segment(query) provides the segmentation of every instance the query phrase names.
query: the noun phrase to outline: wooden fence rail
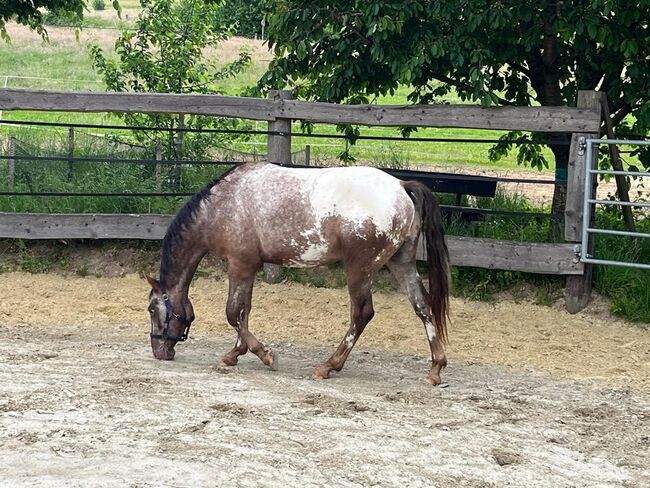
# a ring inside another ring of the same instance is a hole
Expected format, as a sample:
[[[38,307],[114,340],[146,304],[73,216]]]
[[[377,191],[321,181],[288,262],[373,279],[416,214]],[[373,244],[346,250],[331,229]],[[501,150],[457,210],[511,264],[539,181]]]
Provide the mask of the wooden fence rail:
[[[158,240],[163,238],[172,216],[153,214],[140,215],[134,214],[44,214],[22,213],[0,213],[0,238],[45,239],[125,239]],[[535,273],[567,275],[580,275],[583,271],[583,265],[577,261],[574,246],[569,244],[549,244],[447,236],[452,264],[460,266],[469,266]],[[418,255],[420,259],[426,259],[424,245],[421,240]]]
[[[600,113],[590,108],[560,107],[498,107],[484,108],[474,105],[346,105],[292,100],[279,97],[261,98],[208,95],[124,93],[102,93],[62,92],[14,89],[0,89],[0,110],[149,113],[180,113],[219,116],[268,121],[280,119],[302,120],[306,122],[376,126],[411,126],[515,130],[549,132],[598,132],[600,124]]]

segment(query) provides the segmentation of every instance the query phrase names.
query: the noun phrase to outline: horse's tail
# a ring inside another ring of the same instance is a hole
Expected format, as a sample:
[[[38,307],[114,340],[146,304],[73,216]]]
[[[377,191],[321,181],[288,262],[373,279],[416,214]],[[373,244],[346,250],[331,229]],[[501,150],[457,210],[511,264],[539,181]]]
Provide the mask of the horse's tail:
[[[443,343],[447,342],[447,324],[449,317],[450,270],[448,249],[444,237],[444,229],[440,207],[437,199],[425,185],[415,181],[403,182],[403,187],[414,203],[417,215],[421,220],[421,228],[425,239],[427,256],[430,301],[436,329],[437,336]]]

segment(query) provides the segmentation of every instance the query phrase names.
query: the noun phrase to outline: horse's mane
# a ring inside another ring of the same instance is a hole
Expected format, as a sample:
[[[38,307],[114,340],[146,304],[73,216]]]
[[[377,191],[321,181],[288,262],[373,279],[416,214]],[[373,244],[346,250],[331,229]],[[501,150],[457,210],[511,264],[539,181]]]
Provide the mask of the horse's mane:
[[[160,273],[160,280],[161,286],[165,291],[167,286],[166,279],[172,269],[172,252],[174,247],[183,241],[185,231],[189,228],[196,218],[202,202],[207,198],[213,187],[223,180],[226,176],[236,169],[238,165],[233,166],[210,182],[198,192],[192,196],[188,202],[181,208],[169,226],[163,239],[162,246]]]

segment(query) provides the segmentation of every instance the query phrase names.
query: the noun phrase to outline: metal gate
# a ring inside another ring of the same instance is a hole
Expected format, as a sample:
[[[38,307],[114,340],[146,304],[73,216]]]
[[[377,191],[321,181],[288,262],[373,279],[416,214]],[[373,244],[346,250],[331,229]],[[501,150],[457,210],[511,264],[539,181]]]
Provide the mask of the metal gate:
[[[592,190],[594,183],[594,177],[599,174],[644,177],[650,177],[650,172],[603,170],[597,169],[597,164],[594,164],[597,159],[597,148],[599,144],[650,145],[650,141],[638,141],[615,139],[585,139],[586,156],[585,161],[587,166],[585,176],[582,239],[580,255],[581,262],[645,269],[650,269],[650,264],[628,262],[599,259],[590,254],[590,234],[604,234],[644,238],[650,238],[648,233],[624,231],[591,227],[593,223],[593,211],[596,204],[603,205],[627,206],[640,208],[645,207],[650,208],[650,202],[628,202],[617,200],[600,200],[594,197]]]

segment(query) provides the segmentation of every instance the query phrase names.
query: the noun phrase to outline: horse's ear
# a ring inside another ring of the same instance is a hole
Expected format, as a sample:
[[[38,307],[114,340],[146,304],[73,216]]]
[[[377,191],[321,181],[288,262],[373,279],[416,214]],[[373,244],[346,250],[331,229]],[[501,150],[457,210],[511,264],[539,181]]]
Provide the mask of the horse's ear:
[[[150,285],[151,286],[153,291],[157,293],[161,293],[161,286],[158,280],[155,279],[144,273],[142,273],[142,277],[147,280]]]

